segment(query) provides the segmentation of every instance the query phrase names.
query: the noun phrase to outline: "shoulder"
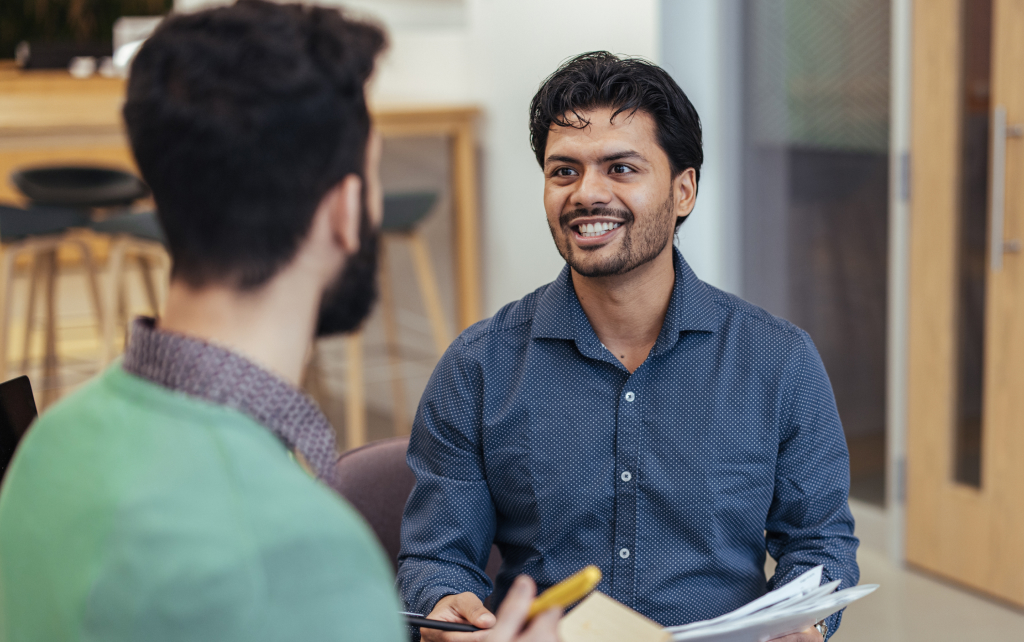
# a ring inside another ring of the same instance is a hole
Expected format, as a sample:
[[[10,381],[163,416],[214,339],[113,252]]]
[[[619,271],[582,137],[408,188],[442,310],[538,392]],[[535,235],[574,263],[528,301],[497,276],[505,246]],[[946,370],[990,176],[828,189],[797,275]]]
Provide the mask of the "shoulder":
[[[543,295],[552,284],[548,283],[542,286],[518,300],[507,304],[501,308],[491,317],[478,322],[466,329],[457,340],[468,349],[480,344],[486,344],[490,341],[499,340],[509,336],[529,336],[537,309]]]
[[[477,322],[462,332],[447,349],[435,372],[461,371],[465,374],[473,373],[480,374],[484,364],[503,363],[507,359],[514,359],[526,349],[532,333],[534,318],[543,295],[552,284],[546,284],[518,300],[505,305],[491,317]]]
[[[807,332],[787,320],[772,314],[762,308],[735,295],[724,291],[704,283],[712,303],[718,310],[722,328],[726,337],[742,341],[745,345],[788,354],[802,355],[809,349],[813,350],[813,342]]]

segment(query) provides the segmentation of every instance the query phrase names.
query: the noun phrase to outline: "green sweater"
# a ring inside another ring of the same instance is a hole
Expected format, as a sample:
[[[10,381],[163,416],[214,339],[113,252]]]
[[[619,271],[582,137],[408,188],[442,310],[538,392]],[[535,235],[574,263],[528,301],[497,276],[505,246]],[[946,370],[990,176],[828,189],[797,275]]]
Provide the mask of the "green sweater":
[[[117,364],[42,416],[22,441],[0,491],[0,640],[203,641],[323,640],[396,641],[405,639],[388,561],[360,516],[331,490],[306,474],[274,434],[238,411],[190,398],[129,374]]]

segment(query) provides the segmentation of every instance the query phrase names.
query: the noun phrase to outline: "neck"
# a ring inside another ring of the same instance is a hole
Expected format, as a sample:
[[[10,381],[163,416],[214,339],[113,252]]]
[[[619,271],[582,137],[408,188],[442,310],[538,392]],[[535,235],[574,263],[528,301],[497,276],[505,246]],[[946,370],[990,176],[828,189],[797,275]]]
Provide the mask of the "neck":
[[[669,244],[655,259],[625,274],[605,277],[586,277],[572,271],[573,284],[579,301],[599,340],[632,372],[645,360],[656,342],[664,322],[675,281],[672,244]]]
[[[172,281],[169,289],[165,313],[159,322],[159,328],[216,344],[238,353],[276,374],[296,387],[300,385],[307,355],[314,332],[320,296],[319,290],[310,282],[314,279],[297,279],[286,271],[255,292],[243,292],[221,285],[193,288],[178,280]]]

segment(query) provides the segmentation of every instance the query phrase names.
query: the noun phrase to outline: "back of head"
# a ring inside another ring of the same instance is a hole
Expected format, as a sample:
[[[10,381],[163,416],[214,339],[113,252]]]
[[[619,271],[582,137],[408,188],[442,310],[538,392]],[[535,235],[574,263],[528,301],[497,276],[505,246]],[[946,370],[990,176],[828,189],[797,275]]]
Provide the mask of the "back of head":
[[[348,19],[335,9],[242,0],[236,5],[167,18],[145,44],[132,65],[124,116],[138,166],[152,190],[173,261],[173,276],[196,288],[219,282],[244,290],[260,287],[290,261],[307,233],[322,196],[348,174],[362,175],[370,122],[363,89],[386,38],[376,26]]]
[[[666,71],[643,59],[616,56],[606,51],[598,51],[578,55],[565,62],[541,85],[530,106],[530,126],[531,144],[538,162],[543,169],[548,134],[552,126],[583,127],[589,123],[582,113],[599,108],[612,108],[615,114],[644,111],[655,120],[659,145],[668,156],[673,176],[689,168],[694,168],[698,182],[703,159],[701,123],[697,112],[683,91]]]

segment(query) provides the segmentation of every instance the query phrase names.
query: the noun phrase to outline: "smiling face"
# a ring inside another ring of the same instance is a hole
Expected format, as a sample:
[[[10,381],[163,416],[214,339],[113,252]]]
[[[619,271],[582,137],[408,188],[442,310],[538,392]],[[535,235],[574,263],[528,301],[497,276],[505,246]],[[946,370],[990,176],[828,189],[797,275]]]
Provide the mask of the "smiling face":
[[[544,199],[548,223],[558,250],[569,265],[582,276],[597,277],[624,274],[651,261],[671,248],[677,217],[688,215],[693,207],[696,192],[695,171],[689,168],[673,178],[668,157],[658,143],[655,122],[647,112],[620,113],[612,120],[613,108],[598,108],[581,114],[590,124],[582,128],[552,126],[547,141],[544,159],[545,186]]]

